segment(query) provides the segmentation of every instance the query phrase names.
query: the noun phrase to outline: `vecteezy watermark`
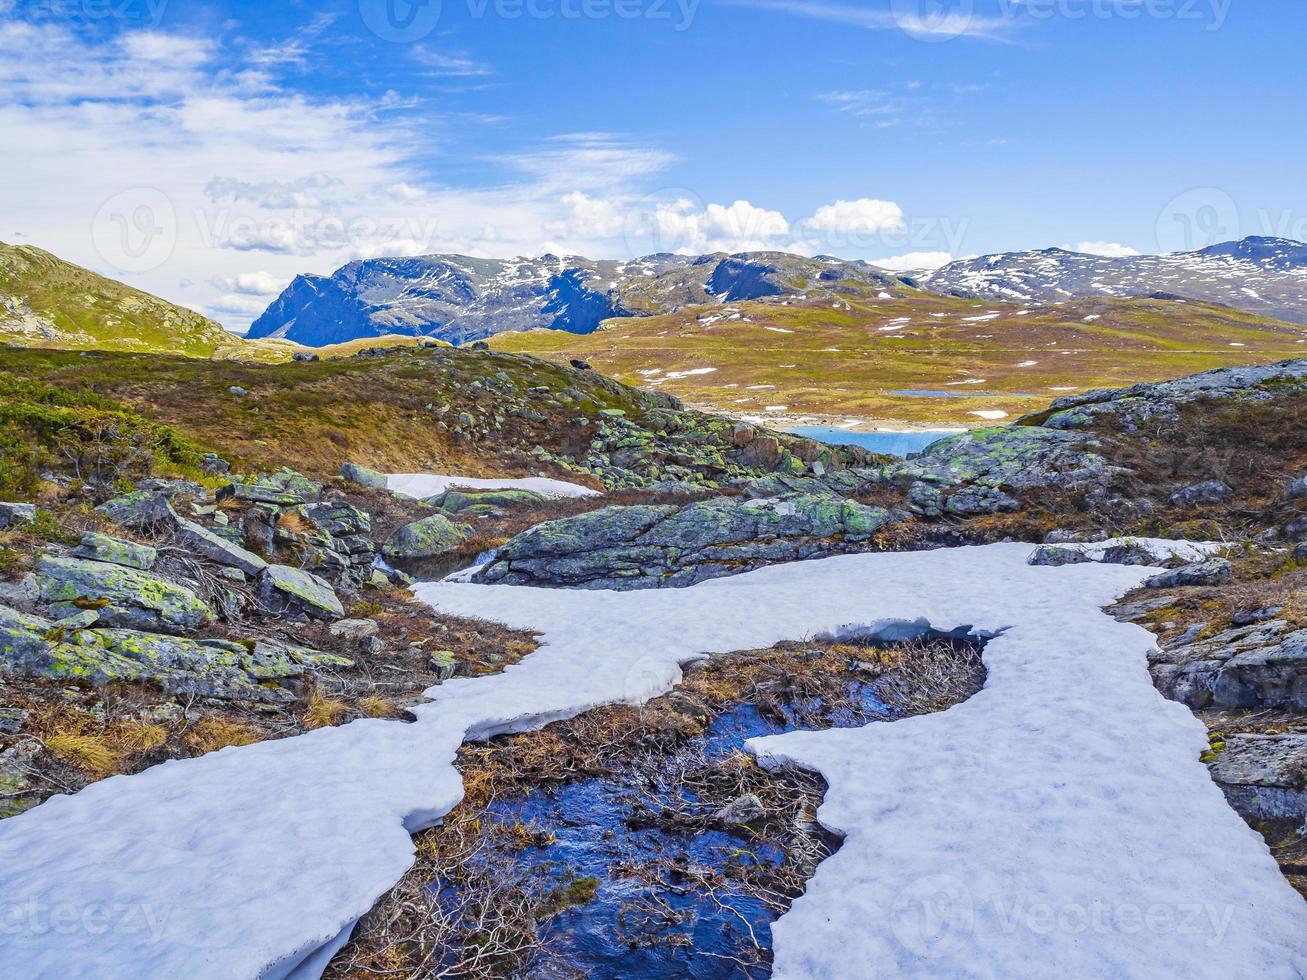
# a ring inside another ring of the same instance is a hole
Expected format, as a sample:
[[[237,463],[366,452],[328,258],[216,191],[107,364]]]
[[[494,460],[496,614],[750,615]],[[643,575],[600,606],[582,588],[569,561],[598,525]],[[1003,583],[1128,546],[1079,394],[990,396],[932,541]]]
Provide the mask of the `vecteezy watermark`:
[[[350,216],[319,209],[296,209],[272,215],[244,212],[226,208],[196,209],[194,221],[200,244],[207,248],[227,248],[243,251],[306,255],[322,251],[345,251],[354,257],[365,258],[386,255],[413,255],[438,251],[440,223],[438,218],[415,215],[392,219]]]
[[[1159,252],[1176,252],[1197,250],[1239,237],[1241,224],[1239,208],[1233,198],[1226,192],[1216,187],[1199,187],[1187,191],[1175,197],[1163,208],[1156,222],[1156,240]]]
[[[93,244],[104,261],[117,270],[134,273],[146,272],[162,266],[171,256],[177,241],[177,216],[172,201],[158,188],[136,187],[124,190],[107,199],[100,207],[93,218],[91,230]]]
[[[163,939],[168,913],[167,908],[145,904],[123,903],[46,903],[34,898],[19,902],[0,904],[0,935],[18,938],[26,936],[36,938],[67,936],[78,934],[91,936],[126,935],[139,937],[136,941],[142,944],[155,944]]]
[[[1220,30],[1226,21],[1234,0],[998,0],[997,4],[980,10],[975,0],[891,0],[890,9],[895,24],[907,35],[923,42],[942,42],[965,36],[1000,38],[1023,25],[1050,20],[1137,20],[1142,19],[1199,22],[1209,31]]]
[[[441,20],[442,13],[456,3],[466,17],[473,20],[496,19],[512,21],[521,20],[634,20],[669,23],[677,31],[685,31],[691,26],[701,0],[449,0],[448,8],[439,0],[359,0],[360,15],[370,31],[383,40],[400,43],[417,41],[430,35]]]
[[[1123,901],[1053,902],[995,895],[980,902],[962,879],[945,873],[918,878],[901,889],[889,910],[892,933],[905,951],[922,960],[939,960],[964,951],[979,930],[1009,936],[1025,933],[1042,937],[1056,935],[1109,937],[1147,934],[1185,937],[1186,942],[1214,947],[1222,944],[1235,908],[1201,903],[1142,903]]]
[[[130,26],[158,26],[162,19],[169,0],[31,0],[26,3],[19,3],[16,11],[32,19],[52,19],[91,22],[117,21]]]
[[[1024,17],[1030,20],[1110,20],[1135,20],[1144,19],[1201,22],[1207,31],[1216,31],[1224,26],[1234,0],[1000,0],[1001,15],[1010,18]]]

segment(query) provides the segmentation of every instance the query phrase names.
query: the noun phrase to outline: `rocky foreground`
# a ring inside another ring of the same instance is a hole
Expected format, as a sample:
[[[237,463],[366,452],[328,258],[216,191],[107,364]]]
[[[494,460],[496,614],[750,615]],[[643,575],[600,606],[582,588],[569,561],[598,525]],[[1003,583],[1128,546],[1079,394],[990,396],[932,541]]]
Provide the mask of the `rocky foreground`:
[[[1018,423],[954,436],[907,460],[878,458],[683,410],[672,400],[632,393],[584,368],[550,369],[551,384],[525,384],[522,358],[421,350],[375,354],[398,379],[416,370],[440,387],[441,400],[413,419],[437,430],[436,445],[561,475],[606,488],[603,496],[557,499],[523,488],[452,488],[422,500],[390,492],[384,475],[339,452],[326,472],[320,444],[294,469],[250,466],[218,442],[199,446],[139,413],[78,390],[10,382],[0,432],[18,469],[0,474],[11,498],[0,511],[0,816],[11,816],[108,775],[368,717],[410,717],[433,687],[450,678],[491,675],[532,650],[531,635],[437,613],[411,601],[410,585],[475,563],[474,582],[623,591],[675,589],[792,561],[863,552],[915,550],[1008,540],[1029,542],[1031,565],[1161,565],[1113,613],[1159,634],[1148,662],[1157,689],[1194,710],[1212,731],[1206,762],[1232,805],[1267,838],[1290,879],[1301,883],[1307,815],[1307,544],[1307,360],[1237,369],[1063,399]],[[1221,543],[1214,551],[1178,545],[1162,555],[1128,535]],[[274,395],[232,395],[271,407]]]

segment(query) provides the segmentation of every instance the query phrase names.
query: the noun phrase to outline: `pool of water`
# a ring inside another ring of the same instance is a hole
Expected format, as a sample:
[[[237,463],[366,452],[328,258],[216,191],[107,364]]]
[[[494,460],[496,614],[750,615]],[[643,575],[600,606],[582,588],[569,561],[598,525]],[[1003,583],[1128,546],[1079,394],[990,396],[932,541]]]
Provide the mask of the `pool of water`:
[[[778,847],[719,829],[689,831],[669,829],[651,818],[670,800],[683,810],[713,812],[670,773],[650,785],[647,772],[643,780],[634,774],[606,775],[491,802],[487,815],[506,824],[548,828],[554,839],[516,854],[515,862],[544,871],[560,889],[581,878],[600,882],[593,900],[541,921],[540,936],[548,953],[530,969],[533,978],[587,977],[603,980],[664,980],[669,977],[715,980],[731,977],[770,977],[771,924],[779,912],[757,897],[731,887],[733,872],[743,862],[778,868],[787,858]],[[747,703],[719,714],[703,735],[692,741],[694,755],[707,764],[739,751],[747,738],[795,730],[801,723],[788,708],[780,718]],[[828,720],[837,728],[896,716],[876,694],[874,683],[851,682],[848,689],[858,710],[832,713]],[[707,875],[720,885],[711,891],[693,885],[696,875]],[[840,842],[823,833],[831,852]]]
[[[789,429],[791,433],[828,444],[859,446],[875,453],[902,457],[920,451],[933,442],[963,430],[929,430],[894,432],[855,432],[831,426],[800,426]]]
[[[922,397],[957,398],[1031,398],[1040,397],[1031,393],[1006,392],[962,391],[961,390],[951,391],[924,389],[902,389],[888,392],[888,394],[900,396]]]

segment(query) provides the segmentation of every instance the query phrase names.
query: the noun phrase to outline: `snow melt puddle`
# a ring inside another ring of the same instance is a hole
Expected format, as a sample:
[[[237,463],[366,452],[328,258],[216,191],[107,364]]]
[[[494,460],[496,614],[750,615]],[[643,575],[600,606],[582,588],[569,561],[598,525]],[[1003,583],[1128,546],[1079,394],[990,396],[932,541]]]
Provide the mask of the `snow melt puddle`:
[[[1153,635],[1101,611],[1152,573],[1144,567],[1083,564],[1052,568],[1026,565],[1030,545],[1000,544],[925,552],[866,554],[775,566],[686,588],[618,593],[441,583],[418,587],[419,597],[450,615],[478,616],[543,634],[537,651],[495,676],[454,680],[430,690],[412,725],[374,719],[220,752],[102,781],[0,822],[0,962],[20,976],[316,977],[362,915],[413,865],[413,833],[437,824],[464,796],[454,759],[463,741],[536,728],[608,703],[640,704],[681,682],[681,667],[707,653],[759,648],[855,623],[883,626],[915,617],[938,628],[1008,628],[985,646],[985,690],[953,708],[884,725],[753,738],[746,745],[766,768],[790,764],[821,773],[829,785],[818,819],[845,839],[772,930],[777,980],[904,974],[1091,977],[1300,978],[1307,965],[1307,906],[1285,880],[1263,842],[1226,803],[1198,756],[1209,747],[1205,728],[1184,706],[1163,701],[1146,673]],[[74,926],[51,935],[49,909]],[[132,915],[101,927],[113,909]]]
[[[538,930],[522,939],[532,953],[478,964],[486,973],[540,976],[585,976],[615,980],[659,980],[666,977],[771,976],[771,923],[789,907],[821,861],[838,849],[841,839],[816,823],[815,812],[827,787],[819,775],[788,767],[769,772],[751,763],[741,751],[749,738],[862,725],[949,706],[974,694],[983,682],[979,637],[925,633],[918,644],[886,643],[874,635],[785,645],[766,651],[728,655],[687,671],[686,683],[642,708],[606,708],[535,733],[503,738],[461,754],[465,781],[474,786],[496,767],[526,787],[506,795],[497,786],[485,807],[457,813],[447,828],[434,829],[422,840],[422,852],[448,853],[474,820],[482,844],[457,875],[466,886],[445,876],[430,888],[444,913],[437,921],[483,914],[473,893],[489,878],[545,910]],[[543,755],[564,781],[541,787],[539,774],[526,775]],[[440,964],[456,973],[470,955],[454,941]],[[622,747],[591,750],[601,733]],[[402,923],[400,933],[421,929],[420,919]],[[353,965],[368,966],[350,949]]]

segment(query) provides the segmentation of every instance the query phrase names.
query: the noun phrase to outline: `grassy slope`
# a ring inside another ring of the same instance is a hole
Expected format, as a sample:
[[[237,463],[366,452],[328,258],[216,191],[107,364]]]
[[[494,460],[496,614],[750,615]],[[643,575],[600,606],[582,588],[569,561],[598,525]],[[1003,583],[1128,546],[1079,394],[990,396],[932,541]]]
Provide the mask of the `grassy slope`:
[[[39,382],[75,391],[89,390],[172,428],[186,438],[226,455],[241,468],[273,468],[286,464],[317,474],[334,473],[344,458],[383,469],[444,468],[470,476],[533,472],[543,468],[522,453],[538,443],[561,453],[583,453],[591,433],[573,423],[577,416],[595,417],[604,408],[621,409],[634,419],[644,416],[643,396],[589,372],[579,372],[550,362],[501,353],[463,350],[403,352],[380,358],[342,358],[303,363],[262,364],[146,354],[0,349],[0,381]],[[524,395],[529,388],[571,389],[581,396],[573,405],[539,422],[514,416],[505,398],[472,387],[472,383],[503,371]],[[441,425],[446,404],[451,412],[502,413],[503,427],[492,443],[453,440]],[[230,386],[245,388],[247,396],[231,394]]]
[[[549,331],[497,335],[494,347],[560,359],[579,357],[624,382],[669,391],[694,404],[711,406],[735,414],[764,413],[767,406],[786,405],[786,413],[921,423],[977,423],[976,410],[1000,410],[1013,416],[1040,408],[1053,396],[1094,388],[1175,377],[1225,365],[1275,360],[1307,354],[1307,329],[1218,306],[1150,300],[1089,300],[1027,309],[1020,305],[918,294],[885,300],[867,292],[836,308],[830,301],[785,304],[772,300],[683,309],[677,313],[643,319],[613,319],[599,332],[585,336]],[[993,397],[947,398],[893,395],[900,388],[995,393]],[[679,372],[714,366],[714,372],[657,382],[662,375],[642,371]],[[972,378],[983,383],[956,384]]]
[[[286,361],[307,348],[288,341],[267,339],[248,341],[223,329],[221,325],[193,311],[62,260],[34,246],[0,244],[0,342],[25,347],[73,350],[109,350],[146,352],[221,359],[237,359],[273,363]],[[367,346],[415,346],[415,337],[373,337],[314,351],[323,358],[348,356]],[[6,312],[6,300],[14,309]]]

